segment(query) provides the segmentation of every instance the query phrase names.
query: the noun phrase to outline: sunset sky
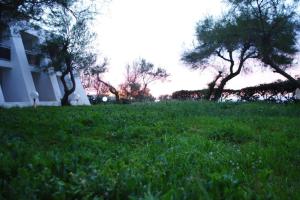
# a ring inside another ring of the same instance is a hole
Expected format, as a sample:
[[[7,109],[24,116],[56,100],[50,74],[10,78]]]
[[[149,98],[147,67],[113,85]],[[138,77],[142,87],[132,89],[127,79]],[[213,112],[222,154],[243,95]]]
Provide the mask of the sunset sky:
[[[211,81],[215,72],[212,70],[201,71],[197,70],[190,70],[180,59],[183,52],[187,49],[191,48],[195,42],[195,31],[196,23],[204,17],[210,15],[219,16],[225,11],[226,7],[221,0],[211,0],[207,1],[201,0],[111,0],[102,10],[96,22],[94,27],[98,35],[95,45],[100,53],[100,57],[107,57],[109,60],[109,72],[104,75],[104,79],[117,87],[123,81],[124,77],[125,66],[140,58],[144,58],[157,66],[165,68],[171,75],[164,83],[158,82],[150,85],[151,93],[157,97],[162,94],[170,94],[174,91],[184,89],[188,90],[201,89],[206,87],[207,83]],[[253,74],[241,75],[228,83],[227,88],[231,88],[236,89],[260,83],[272,82],[282,77],[269,71],[261,71],[258,67]],[[300,68],[298,63],[298,66],[291,71],[292,74],[300,74]]]

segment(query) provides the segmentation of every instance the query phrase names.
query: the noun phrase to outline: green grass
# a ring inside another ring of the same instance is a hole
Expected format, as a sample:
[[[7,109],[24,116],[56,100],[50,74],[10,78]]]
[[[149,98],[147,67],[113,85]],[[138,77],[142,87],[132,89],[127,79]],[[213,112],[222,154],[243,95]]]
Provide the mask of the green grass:
[[[204,102],[171,102],[171,103],[92,106],[88,107],[48,107],[0,110],[0,199],[165,199],[300,199],[300,104],[283,105],[247,103],[224,103],[220,104]]]

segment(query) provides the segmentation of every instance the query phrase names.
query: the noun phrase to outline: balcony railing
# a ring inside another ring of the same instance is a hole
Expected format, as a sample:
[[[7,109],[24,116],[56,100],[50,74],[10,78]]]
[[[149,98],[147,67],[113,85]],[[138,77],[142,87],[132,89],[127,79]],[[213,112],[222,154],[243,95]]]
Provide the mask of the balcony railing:
[[[29,65],[35,66],[39,66],[41,62],[41,57],[39,53],[32,51],[30,51],[26,50],[26,55],[28,62]]]
[[[2,44],[4,43],[0,43],[0,59],[3,60],[10,61],[11,59],[11,51],[9,46],[7,45]]]

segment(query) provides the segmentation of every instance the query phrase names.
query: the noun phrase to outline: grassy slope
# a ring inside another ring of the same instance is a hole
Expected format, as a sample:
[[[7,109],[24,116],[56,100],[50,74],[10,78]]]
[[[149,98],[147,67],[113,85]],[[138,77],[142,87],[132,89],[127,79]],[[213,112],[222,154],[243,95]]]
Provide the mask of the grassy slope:
[[[84,107],[21,109],[0,110],[0,198],[15,199],[59,199],[84,198],[91,199],[97,196],[106,199],[146,198],[174,199],[231,199],[273,198],[272,199],[300,198],[300,105],[248,104],[217,104],[202,102],[174,102],[170,103],[127,105],[112,105]]]

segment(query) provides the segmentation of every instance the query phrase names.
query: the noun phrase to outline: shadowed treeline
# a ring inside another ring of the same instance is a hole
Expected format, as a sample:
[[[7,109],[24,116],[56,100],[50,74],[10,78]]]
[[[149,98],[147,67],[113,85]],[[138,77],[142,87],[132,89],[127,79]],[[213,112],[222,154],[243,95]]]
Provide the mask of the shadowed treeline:
[[[230,100],[233,96],[235,101],[256,101],[263,100],[261,101],[284,102],[292,102],[296,100],[295,95],[295,90],[298,88],[290,81],[279,81],[281,80],[275,82],[267,84],[261,84],[256,86],[246,87],[239,90],[224,89],[221,96],[221,100]],[[196,90],[192,91],[186,90],[177,91],[172,94],[172,99],[184,100],[193,99],[198,100],[203,99],[207,99],[207,94],[210,93],[210,89],[204,89],[202,90]],[[214,95],[214,92],[211,94]],[[300,79],[297,80],[300,81]]]

